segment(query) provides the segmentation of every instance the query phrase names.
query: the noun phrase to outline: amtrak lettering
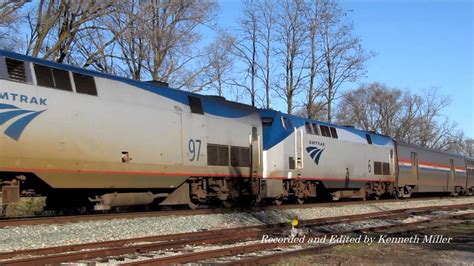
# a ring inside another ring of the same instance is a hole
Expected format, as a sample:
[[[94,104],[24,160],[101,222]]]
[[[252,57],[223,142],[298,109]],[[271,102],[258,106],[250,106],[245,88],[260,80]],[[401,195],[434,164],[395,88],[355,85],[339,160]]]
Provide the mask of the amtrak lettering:
[[[15,93],[7,92],[0,92],[0,99],[3,100],[14,101],[23,103],[47,106],[47,99],[45,98],[38,98],[33,96],[29,96]]]
[[[325,143],[323,142],[311,140],[310,139],[309,144],[312,145],[325,146]]]

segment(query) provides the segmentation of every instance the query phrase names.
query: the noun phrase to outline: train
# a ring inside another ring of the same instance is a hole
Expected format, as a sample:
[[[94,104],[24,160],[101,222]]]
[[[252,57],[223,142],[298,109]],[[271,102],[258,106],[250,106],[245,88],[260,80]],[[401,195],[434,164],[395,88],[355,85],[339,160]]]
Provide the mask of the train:
[[[204,95],[171,88],[165,83],[157,81],[143,82],[6,51],[0,50],[0,180],[4,204],[17,202],[22,196],[44,196],[48,209],[71,208],[88,208],[96,210],[108,210],[116,207],[142,205],[186,205],[190,208],[217,203],[227,207],[239,202],[254,204],[264,201],[279,204],[286,202],[302,203],[323,197],[335,199],[352,198],[410,197],[413,193],[428,192],[440,192],[455,195],[471,195],[474,191],[474,158],[432,150],[399,142],[391,137],[358,129],[295,116],[273,110],[257,108],[228,100],[220,96]]]

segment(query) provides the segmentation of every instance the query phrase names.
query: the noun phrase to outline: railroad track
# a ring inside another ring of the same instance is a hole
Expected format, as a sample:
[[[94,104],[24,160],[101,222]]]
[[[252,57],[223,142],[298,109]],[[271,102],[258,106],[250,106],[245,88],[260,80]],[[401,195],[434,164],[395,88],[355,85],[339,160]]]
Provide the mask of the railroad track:
[[[246,212],[285,209],[295,209],[321,207],[335,207],[347,205],[356,205],[367,204],[367,201],[361,201],[350,201],[328,202],[305,204],[288,204],[277,206],[273,205],[267,206],[260,206],[244,208],[235,208],[231,209],[219,208],[214,209],[210,208],[193,210],[171,210],[149,211],[140,211],[117,213],[100,213],[92,214],[70,215],[57,215],[22,217],[18,218],[14,217],[0,217],[0,228],[11,226],[33,225],[46,224],[60,224],[93,221],[120,219],[128,219],[148,217],[173,216],[171,215],[183,216],[207,214],[214,214],[229,213],[237,211],[248,211]],[[449,198],[452,197],[430,197],[428,198],[418,198],[404,199],[403,202]],[[394,199],[385,199],[371,202],[378,203],[400,202],[400,200]]]
[[[129,254],[140,254],[140,256],[151,257],[145,260],[129,262],[133,265],[149,265],[192,262],[212,259],[220,257],[225,257],[271,250],[278,248],[289,247],[288,243],[261,243],[262,235],[282,236],[282,232],[287,231],[289,225],[285,223],[228,229],[146,237],[104,242],[65,246],[0,253],[0,265],[35,265],[54,264],[65,262],[84,261],[116,256],[137,256]],[[340,230],[336,232],[322,232],[318,234],[348,234],[353,232],[383,230],[417,225],[456,218],[474,218],[472,212],[458,214],[457,210],[469,210],[474,209],[474,204],[460,204],[454,205],[415,208],[326,218],[301,221],[300,229],[322,228],[344,224],[352,224],[356,222],[398,220],[416,215],[430,215],[434,212],[438,213],[443,212],[446,213],[423,220],[419,220],[408,223],[396,222],[364,228],[352,228],[348,230]],[[300,250],[291,250],[286,252],[308,252],[329,247],[325,246],[307,247]],[[218,245],[209,250],[192,250],[189,245],[202,246]],[[259,256],[258,260],[269,260],[271,256]],[[246,259],[254,261],[258,258],[250,257]],[[235,263],[241,263],[246,260],[241,260]]]

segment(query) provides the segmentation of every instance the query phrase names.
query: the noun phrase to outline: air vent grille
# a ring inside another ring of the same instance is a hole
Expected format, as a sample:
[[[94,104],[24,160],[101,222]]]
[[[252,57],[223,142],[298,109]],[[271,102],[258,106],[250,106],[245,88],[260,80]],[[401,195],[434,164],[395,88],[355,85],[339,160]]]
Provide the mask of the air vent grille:
[[[21,82],[26,82],[26,80],[25,65],[23,61],[19,61],[14,59],[6,58],[5,57],[9,79],[11,80]]]

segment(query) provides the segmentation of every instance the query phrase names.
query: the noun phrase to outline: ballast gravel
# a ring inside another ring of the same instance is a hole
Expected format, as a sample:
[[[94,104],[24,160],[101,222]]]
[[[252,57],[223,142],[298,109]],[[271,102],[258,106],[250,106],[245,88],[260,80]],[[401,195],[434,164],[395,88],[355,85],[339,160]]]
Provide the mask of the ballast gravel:
[[[214,230],[266,224],[283,223],[291,219],[303,220],[359,214],[408,208],[457,204],[474,203],[474,197],[466,197],[464,198],[409,201],[387,202],[379,202],[333,207],[316,207],[310,208],[270,210],[254,212],[240,212],[220,214],[211,214],[187,216],[173,216],[151,217],[82,222],[74,223],[10,227],[0,228],[0,252],[5,252],[17,250],[49,247],[132,238],[208,230]]]

